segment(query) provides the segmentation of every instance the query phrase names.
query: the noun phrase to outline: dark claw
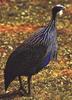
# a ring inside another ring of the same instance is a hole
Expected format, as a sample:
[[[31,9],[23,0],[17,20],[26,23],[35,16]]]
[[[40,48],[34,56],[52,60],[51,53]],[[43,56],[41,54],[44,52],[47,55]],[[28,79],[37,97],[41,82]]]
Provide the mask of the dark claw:
[[[27,95],[27,94],[26,90],[22,87],[21,88],[20,86],[19,91],[21,95],[21,96],[26,95]]]
[[[31,96],[31,93],[27,93],[27,96]]]

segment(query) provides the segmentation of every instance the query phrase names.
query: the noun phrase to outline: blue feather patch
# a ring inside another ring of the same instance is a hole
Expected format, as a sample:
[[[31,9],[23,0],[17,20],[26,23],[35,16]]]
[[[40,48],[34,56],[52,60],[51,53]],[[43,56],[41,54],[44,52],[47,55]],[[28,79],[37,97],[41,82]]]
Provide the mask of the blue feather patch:
[[[50,62],[51,54],[52,53],[48,53],[48,54],[44,59],[41,65],[42,65],[43,68],[45,66]]]

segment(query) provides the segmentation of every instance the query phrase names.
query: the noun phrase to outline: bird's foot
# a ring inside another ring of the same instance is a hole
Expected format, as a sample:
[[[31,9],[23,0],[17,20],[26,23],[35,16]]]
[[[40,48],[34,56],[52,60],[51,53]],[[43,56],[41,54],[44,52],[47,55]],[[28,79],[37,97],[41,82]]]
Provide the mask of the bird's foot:
[[[27,93],[27,96],[31,96],[31,93]]]
[[[22,87],[20,87],[19,90],[21,96],[27,95],[27,94],[26,90]]]

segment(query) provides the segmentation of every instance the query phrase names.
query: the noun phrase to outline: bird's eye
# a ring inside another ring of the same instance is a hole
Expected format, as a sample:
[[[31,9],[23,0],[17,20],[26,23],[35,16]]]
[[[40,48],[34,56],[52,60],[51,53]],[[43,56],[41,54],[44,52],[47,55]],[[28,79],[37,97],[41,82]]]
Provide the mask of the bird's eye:
[[[63,10],[60,10],[59,13],[60,16],[62,16],[63,12]]]

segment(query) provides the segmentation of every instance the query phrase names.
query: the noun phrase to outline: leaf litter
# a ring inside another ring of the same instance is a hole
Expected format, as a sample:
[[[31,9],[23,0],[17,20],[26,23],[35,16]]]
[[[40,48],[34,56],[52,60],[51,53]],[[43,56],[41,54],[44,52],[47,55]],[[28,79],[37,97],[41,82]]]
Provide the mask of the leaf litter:
[[[58,42],[59,46],[58,51],[58,58],[57,62],[50,62],[50,64],[40,72],[37,75],[33,76],[32,83],[32,93],[31,97],[21,97],[18,95],[11,95],[8,97],[3,99],[8,100],[72,100],[72,7],[71,2],[67,0],[65,1],[59,0],[63,5],[63,1],[67,9],[66,9],[65,13],[62,18],[58,18],[57,24],[58,38]],[[3,71],[5,67],[5,62],[6,64],[7,59],[13,50],[19,45],[35,31],[40,28],[44,27],[48,22],[50,19],[50,13],[51,9],[54,4],[52,3],[58,3],[57,0],[53,1],[51,0],[49,1],[45,0],[45,2],[44,2],[40,2],[42,1],[40,0],[35,1],[35,0],[27,2],[26,0],[16,1],[14,0],[13,2],[9,3],[8,2],[2,5],[0,8],[1,13],[0,18],[0,90],[2,95],[4,92],[4,84]],[[9,90],[11,94],[14,90],[14,89],[17,90],[19,86],[18,85],[17,79],[13,82],[12,82],[8,90]],[[26,78],[24,77],[22,77],[23,81],[23,83],[25,82],[26,87]],[[46,1],[48,4],[49,5],[44,6],[45,3]]]

